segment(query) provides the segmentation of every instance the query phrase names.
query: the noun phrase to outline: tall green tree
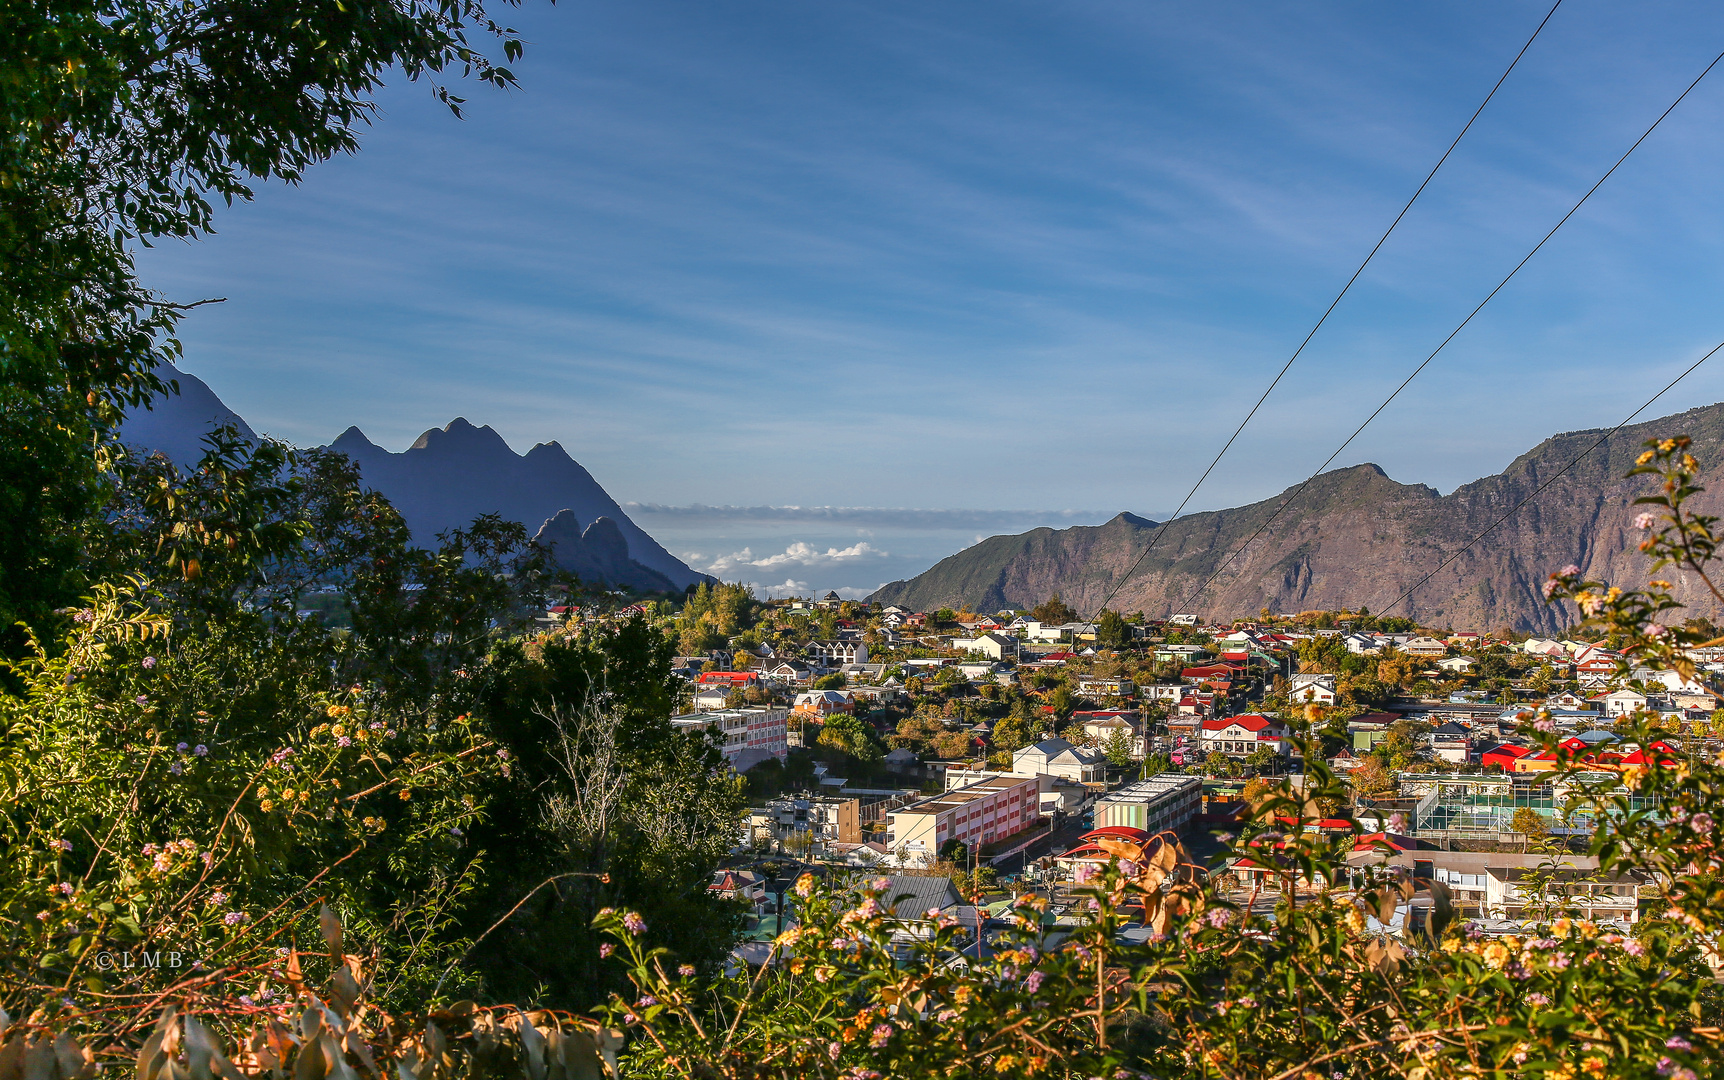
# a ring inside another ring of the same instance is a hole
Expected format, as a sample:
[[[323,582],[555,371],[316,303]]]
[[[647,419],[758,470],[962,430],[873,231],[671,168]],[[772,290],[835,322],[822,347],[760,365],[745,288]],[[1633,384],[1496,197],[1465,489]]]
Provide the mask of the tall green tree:
[[[1031,614],[1034,619],[1044,624],[1058,625],[1074,621],[1078,618],[1077,612],[1064,602],[1059,593],[1055,592],[1049,599],[1033,609]]]
[[[1133,739],[1126,730],[1119,730],[1111,737],[1105,747],[1105,753],[1110,764],[1122,768],[1130,767],[1134,760],[1132,749]]]
[[[519,36],[491,19],[479,0],[422,4],[406,0],[295,0],[239,8],[217,1],[44,0],[0,9],[0,177],[0,481],[0,626],[45,625],[53,608],[70,602],[87,581],[77,560],[83,532],[102,500],[103,478],[120,418],[171,387],[157,374],[162,363],[180,355],[175,330],[189,306],[148,291],[135,274],[134,248],[164,237],[195,239],[213,230],[216,204],[249,199],[258,181],[298,182],[313,163],[358,149],[358,132],[376,113],[370,94],[391,67],[432,84],[434,94],[458,114],[463,100],[440,81],[451,70],[505,88],[515,80],[474,42],[494,38],[507,62],[521,54]]]
[[[1103,610],[1096,619],[1096,643],[1098,647],[1117,649],[1129,643],[1131,639],[1131,628],[1119,614],[1110,610]]]

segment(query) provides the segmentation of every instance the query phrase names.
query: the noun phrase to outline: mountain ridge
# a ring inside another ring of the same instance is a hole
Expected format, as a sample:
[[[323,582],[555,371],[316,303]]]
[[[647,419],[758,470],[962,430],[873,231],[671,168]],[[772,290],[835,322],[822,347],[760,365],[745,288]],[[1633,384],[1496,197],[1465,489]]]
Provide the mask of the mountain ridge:
[[[977,610],[1032,607],[1055,592],[1089,615],[1123,581],[1111,608],[1159,617],[1181,610],[1218,619],[1254,615],[1264,606],[1280,612],[1386,605],[1559,471],[1609,429],[1596,428],[1553,435],[1517,457],[1499,473],[1459,486],[1445,496],[1426,484],[1401,484],[1370,462],[1324,473],[1187,608],[1181,604],[1298,489],[1296,485],[1254,504],[1184,516],[1164,526],[1125,512],[1099,526],[1035,529],[1023,534],[990,537],[910,579],[888,583],[869,599],[923,610],[965,604]],[[1590,577],[1627,582],[1644,579],[1632,500],[1652,487],[1649,478],[1623,479],[1646,438],[1688,434],[1708,491],[1695,501],[1699,512],[1724,512],[1724,403],[1623,427],[1474,547],[1437,572],[1396,611],[1435,625],[1555,633],[1573,622],[1573,612],[1545,604],[1539,589],[1549,572],[1572,561]],[[1700,582],[1680,579],[1675,595],[1696,614],[1716,615],[1719,609]],[[1162,536],[1134,573],[1125,574],[1159,528]]]
[[[558,559],[584,578],[637,587],[677,591],[710,579],[688,567],[639,527],[593,477],[557,441],[537,444],[525,454],[517,454],[495,429],[457,417],[443,427],[427,429],[405,450],[396,454],[372,442],[357,425],[348,427],[328,445],[355,460],[365,484],[386,496],[404,518],[417,544],[431,545],[439,533],[469,525],[479,514],[492,513],[521,524],[535,535],[543,534],[565,513],[571,515],[553,530]],[[217,423],[235,422],[245,437],[256,439],[253,430],[199,379],[167,365],[162,375],[179,380],[181,394],[154,400],[151,408],[127,416],[122,437],[127,443],[161,451],[183,466],[198,460],[202,435]],[[590,551],[584,537],[601,519],[609,523],[593,535],[604,541]],[[620,562],[610,533],[614,532],[627,548]]]

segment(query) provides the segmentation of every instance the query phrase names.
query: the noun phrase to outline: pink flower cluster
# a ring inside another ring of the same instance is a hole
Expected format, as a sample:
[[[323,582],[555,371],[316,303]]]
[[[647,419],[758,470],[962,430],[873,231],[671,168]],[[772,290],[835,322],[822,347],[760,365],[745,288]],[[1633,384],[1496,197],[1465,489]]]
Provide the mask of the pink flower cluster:
[[[159,847],[153,843],[144,844],[140,854],[152,858],[152,866],[156,872],[165,873],[171,870],[176,859],[193,857],[197,852],[197,846],[192,840],[182,839],[169,842]]]

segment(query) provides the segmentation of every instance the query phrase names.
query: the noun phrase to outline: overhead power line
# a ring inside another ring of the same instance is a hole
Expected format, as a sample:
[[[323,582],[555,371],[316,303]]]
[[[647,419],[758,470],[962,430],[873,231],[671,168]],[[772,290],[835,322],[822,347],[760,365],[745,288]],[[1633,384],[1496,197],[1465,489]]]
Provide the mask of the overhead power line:
[[[1447,557],[1388,605],[1375,613],[1379,615],[1385,614],[1407,600],[1411,595],[1445,567],[1465,553],[1569,471],[1583,459],[1649,408],[1714,354],[1724,349],[1723,341],[1683,371],[1632,413],[1565,464],[1562,468],[1470,540],[1460,549]]]
[[[1176,611],[1185,610],[1259,537],[1273,524],[1364,430],[1446,347],[1541,249],[1675,109],[1713,68],[1724,60],[1724,52],[1720,52],[1603,175],[1445,338],[1376,408],[1310,476],[1303,481],[1290,497],[1284,500],[1256,531],[1234,550],[1209,577],[1181,602]]]
[[[1148,544],[1097,610],[1105,609],[1155,546],[1166,527],[1179,516],[1313,338],[1355,283],[1464,137],[1561,5],[1562,0],[1556,1],[1460,131],[1324,312],[1304,338],[1169,518],[1156,528]]]

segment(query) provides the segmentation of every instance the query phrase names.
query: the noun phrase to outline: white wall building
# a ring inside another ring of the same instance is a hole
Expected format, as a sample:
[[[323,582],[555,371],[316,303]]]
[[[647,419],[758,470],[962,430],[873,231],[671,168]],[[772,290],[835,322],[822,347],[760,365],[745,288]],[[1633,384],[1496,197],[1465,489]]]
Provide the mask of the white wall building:
[[[1178,830],[1192,822],[1201,812],[1202,780],[1198,777],[1174,773],[1165,773],[1134,782],[1102,797],[1096,805],[1094,820],[1097,828],[1116,826],[1140,829],[1153,834],[1166,830]]]
[[[985,655],[995,661],[1018,656],[1018,643],[1016,639],[1002,634],[989,632],[972,639],[956,638],[951,642],[952,649]]]
[[[1291,676],[1289,680],[1289,700],[1298,703],[1314,703],[1322,705],[1333,705],[1337,699],[1336,675],[1327,673],[1299,673]]]
[[[1036,777],[995,776],[891,812],[891,847],[909,865],[932,865],[945,845],[955,840],[971,846],[995,842],[1031,829],[1039,822],[1039,783]]]
[[[790,710],[780,707],[752,707],[739,709],[719,710],[674,716],[670,719],[673,725],[684,730],[703,729],[717,734],[722,752],[733,767],[747,768],[762,761],[767,755],[783,759],[787,754],[787,722]]]
[[[1105,782],[1107,761],[1104,753],[1082,749],[1063,739],[1050,738],[1020,749],[1013,754],[1013,773],[1020,775],[1048,774],[1081,783]]]

